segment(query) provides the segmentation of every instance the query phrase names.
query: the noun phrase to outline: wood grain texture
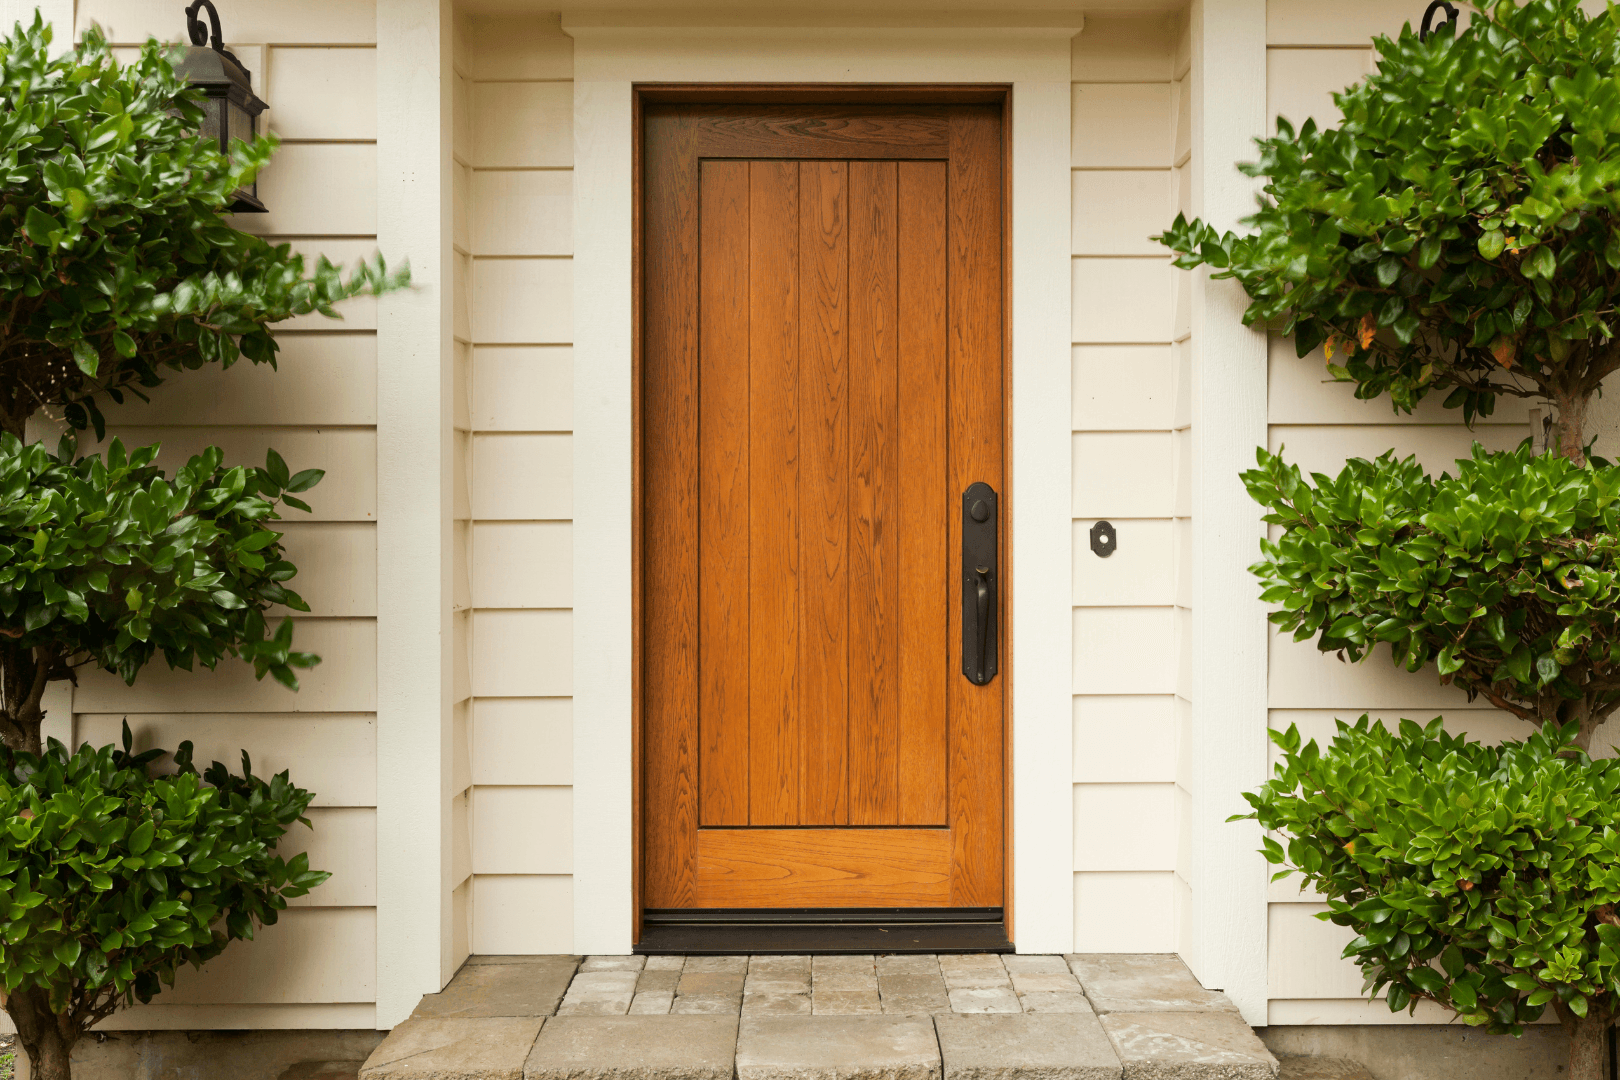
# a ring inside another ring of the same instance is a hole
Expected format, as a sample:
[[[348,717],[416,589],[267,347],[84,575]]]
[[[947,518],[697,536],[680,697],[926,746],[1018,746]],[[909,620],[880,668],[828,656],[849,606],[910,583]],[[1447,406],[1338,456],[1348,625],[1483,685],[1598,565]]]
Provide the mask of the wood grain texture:
[[[649,104],[644,112],[641,453],[643,747],[642,904],[652,907],[998,906],[1005,900],[1005,679],[975,688],[960,675],[959,493],[977,479],[1005,491],[1005,150],[1000,106],[807,107]],[[917,116],[944,125],[941,145],[929,144]]]
[[[823,159],[866,158],[945,158],[949,148],[949,130],[946,110],[936,105],[906,109],[876,106],[785,105],[781,106],[721,106],[710,109],[700,136],[699,151],[704,157]]]
[[[950,461],[951,491],[959,493],[978,480],[1003,488],[1003,305],[1001,136],[999,111],[988,107],[958,106],[951,109],[952,146],[948,180],[948,330],[951,442]],[[949,680],[951,727],[948,766],[950,830],[953,842],[952,906],[999,906],[1004,898],[1003,854],[1004,679],[979,688],[958,675]],[[950,641],[961,641],[960,574],[953,574]],[[951,513],[950,553],[960,552],[960,513]],[[1005,591],[997,624],[1004,625]]]
[[[851,423],[850,443],[850,600],[849,651],[852,663],[849,714],[850,824],[889,825],[897,823],[898,677],[898,463],[897,188],[894,162],[851,162],[850,313]]]
[[[944,829],[705,829],[698,834],[696,906],[755,908],[788,907],[936,907],[949,905],[951,870],[951,835]]]
[[[799,536],[798,322],[799,167],[796,162],[756,161],[745,166],[749,171],[747,409],[749,509],[748,598],[748,821],[754,825],[797,825],[800,746],[798,726]],[[731,163],[709,162],[706,168]]]
[[[696,429],[700,467],[699,561],[701,786],[701,825],[747,825],[750,693],[750,441],[749,298],[750,168],[747,162],[709,161],[701,163],[701,246],[700,413]]]
[[[848,822],[847,777],[848,703],[848,370],[848,166],[842,162],[800,164],[801,234],[800,396],[801,630],[801,758],[800,825],[842,825]]]
[[[657,809],[644,820],[648,834],[643,846],[643,904],[657,908],[692,904],[698,808],[698,523],[699,491],[695,431],[698,418],[698,294],[696,274],[646,273],[641,284],[643,349],[641,395],[643,593],[641,664],[644,688],[642,718],[645,805]],[[648,267],[690,266],[699,251],[697,158],[692,148],[695,120],[668,114],[645,118],[644,142],[642,255]]]
[[[951,588],[947,547],[950,514],[957,501],[947,481],[948,444],[946,358],[946,164],[934,162],[902,162],[897,165],[898,211],[899,444],[898,569],[899,710],[897,726],[898,824],[943,825],[946,821],[947,680],[951,673],[948,607]]]

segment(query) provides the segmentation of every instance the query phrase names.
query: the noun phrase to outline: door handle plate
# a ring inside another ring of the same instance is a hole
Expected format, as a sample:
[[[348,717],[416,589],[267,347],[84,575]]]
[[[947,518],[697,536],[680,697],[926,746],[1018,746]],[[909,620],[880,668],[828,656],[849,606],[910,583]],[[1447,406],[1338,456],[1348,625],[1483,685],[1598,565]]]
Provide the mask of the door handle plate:
[[[999,602],[998,498],[995,490],[983,482],[975,482],[962,494],[962,524],[961,576],[962,584],[962,673],[972,684],[982,686],[988,684],[998,672]]]

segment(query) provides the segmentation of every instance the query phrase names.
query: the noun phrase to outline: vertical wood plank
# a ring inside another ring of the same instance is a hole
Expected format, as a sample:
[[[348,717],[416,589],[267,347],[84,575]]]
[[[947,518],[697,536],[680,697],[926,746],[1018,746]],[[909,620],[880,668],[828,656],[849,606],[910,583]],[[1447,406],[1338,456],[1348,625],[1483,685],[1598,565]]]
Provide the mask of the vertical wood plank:
[[[947,481],[946,164],[941,162],[900,162],[898,168],[899,488],[899,612],[898,823],[908,825],[945,825],[946,819],[947,682],[951,656],[948,637],[948,521],[955,504]]]
[[[698,288],[696,275],[672,273],[662,269],[692,265],[698,255],[698,171],[694,140],[697,122],[691,117],[665,115],[647,117],[645,140],[645,214],[642,241],[646,266],[661,268],[643,282],[642,447],[643,604],[642,611],[643,684],[642,721],[646,806],[658,809],[643,821],[644,902],[651,907],[678,907],[693,904],[699,798],[698,664],[698,547],[699,484],[694,430],[698,419]]]
[[[748,279],[749,233],[749,170],[747,162],[703,161],[700,169],[701,230],[700,274],[701,308],[698,449],[700,480],[700,633],[701,825],[747,825],[749,681],[749,336]]]
[[[1003,493],[1003,276],[1001,150],[999,113],[990,106],[953,106],[950,111],[951,150],[949,163],[948,320],[951,490],[958,495],[975,481],[984,481]],[[1004,896],[1003,860],[1004,678],[978,688],[958,674],[950,680],[949,814],[953,841],[952,906],[999,906]],[[961,612],[959,575],[952,575],[951,642],[960,641]],[[949,552],[960,552],[960,513],[951,513]],[[1005,592],[996,619],[1005,628]],[[1001,501],[1001,525],[1005,527],[1008,503]]]
[[[847,363],[848,271],[848,166],[842,162],[801,163],[800,392],[801,627],[800,636],[801,825],[842,825],[847,823],[848,651],[848,367]]]
[[[798,586],[799,526],[798,321],[799,165],[790,161],[753,161],[749,166],[748,302],[749,620],[748,776],[749,822],[754,825],[798,824],[799,781],[798,676],[799,590]]]
[[[852,825],[893,824],[897,819],[898,683],[898,482],[897,175],[895,162],[850,162],[850,565],[849,820]]]

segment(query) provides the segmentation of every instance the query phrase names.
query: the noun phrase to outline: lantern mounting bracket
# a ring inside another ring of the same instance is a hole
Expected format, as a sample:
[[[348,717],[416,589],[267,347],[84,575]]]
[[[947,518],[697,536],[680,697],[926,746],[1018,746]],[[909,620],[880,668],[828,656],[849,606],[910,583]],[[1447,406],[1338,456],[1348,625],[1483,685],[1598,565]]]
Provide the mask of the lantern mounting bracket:
[[[236,63],[238,67],[242,67],[240,60],[225,48],[218,12],[212,0],[194,0],[185,10],[188,37],[194,46],[207,46]],[[200,16],[201,9],[206,9],[209,19],[206,25]]]

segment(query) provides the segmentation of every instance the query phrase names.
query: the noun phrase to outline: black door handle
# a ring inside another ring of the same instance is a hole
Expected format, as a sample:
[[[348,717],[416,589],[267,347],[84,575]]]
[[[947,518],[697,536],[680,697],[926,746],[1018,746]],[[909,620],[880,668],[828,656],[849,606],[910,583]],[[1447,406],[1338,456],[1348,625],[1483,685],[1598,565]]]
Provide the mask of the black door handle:
[[[987,685],[998,671],[997,626],[998,573],[998,510],[996,493],[987,483],[975,482],[962,496],[962,569],[963,573],[962,644],[962,670],[967,679],[975,685]]]

